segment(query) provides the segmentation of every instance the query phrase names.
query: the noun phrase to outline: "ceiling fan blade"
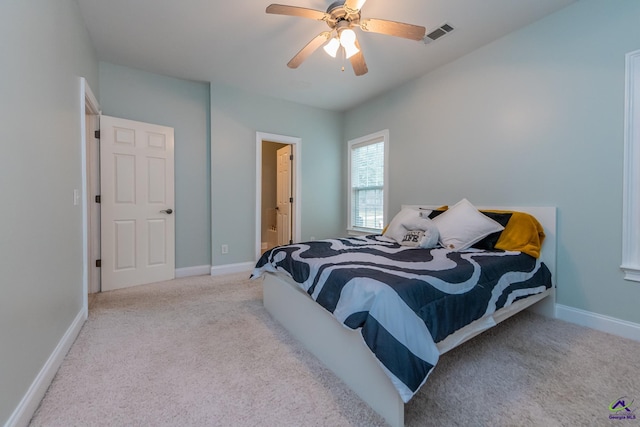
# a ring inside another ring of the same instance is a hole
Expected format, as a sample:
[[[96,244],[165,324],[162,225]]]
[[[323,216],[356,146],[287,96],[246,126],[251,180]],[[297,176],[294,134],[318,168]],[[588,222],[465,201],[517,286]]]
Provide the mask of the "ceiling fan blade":
[[[329,15],[325,12],[317,10],[293,6],[277,4],[270,4],[266,9],[266,13],[292,16],[296,16],[306,18],[320,20],[325,20]]]
[[[293,69],[297,68],[301,63],[317,49],[321,46],[328,41],[331,36],[331,32],[322,32],[313,39],[304,47],[288,62],[287,66]]]
[[[360,28],[365,31],[405,38],[420,41],[424,38],[426,31],[425,27],[410,24],[378,19],[364,19],[360,21]]]
[[[355,44],[359,51],[359,52],[353,55],[349,59],[353,69],[356,76],[360,76],[366,74],[368,70],[362,51],[359,44],[356,39]]]
[[[344,4],[345,9],[356,10],[360,10],[366,1],[367,0],[346,0]]]

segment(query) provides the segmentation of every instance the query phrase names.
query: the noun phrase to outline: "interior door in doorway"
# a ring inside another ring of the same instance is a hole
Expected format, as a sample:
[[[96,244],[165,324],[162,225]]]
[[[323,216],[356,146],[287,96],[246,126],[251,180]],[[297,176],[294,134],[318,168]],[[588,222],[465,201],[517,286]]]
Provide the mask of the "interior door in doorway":
[[[174,161],[174,128],[106,116],[100,116],[101,227],[101,261],[102,291],[110,290],[171,279],[175,277]]]
[[[100,240],[100,204],[96,203],[94,197],[100,194],[100,186],[99,165],[100,161],[99,142],[99,138],[96,132],[99,128],[99,117],[98,113],[94,114],[85,113],[86,135],[85,134],[86,149],[86,161],[87,167],[86,188],[86,192],[85,196],[89,202],[87,210],[87,231],[89,236],[87,247],[87,259],[89,264],[88,293],[95,293],[100,292],[101,270],[95,261],[100,259],[100,253],[101,249]]]
[[[291,174],[292,156],[292,149],[291,144],[277,150],[277,167],[276,190],[277,207],[276,209],[277,225],[278,245],[288,244],[292,242],[292,178]]]

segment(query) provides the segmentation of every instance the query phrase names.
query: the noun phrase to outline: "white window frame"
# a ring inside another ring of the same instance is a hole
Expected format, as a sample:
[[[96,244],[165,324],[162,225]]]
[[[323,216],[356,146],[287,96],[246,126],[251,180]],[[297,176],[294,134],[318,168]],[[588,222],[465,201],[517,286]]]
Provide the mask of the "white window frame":
[[[383,229],[358,227],[354,226],[352,222],[352,169],[351,171],[353,149],[359,146],[370,144],[379,143],[380,141],[384,142],[384,162],[383,185],[383,216],[385,223],[388,222],[388,201],[389,153],[389,130],[385,129],[365,136],[348,141],[347,184],[348,201],[347,206],[347,230],[348,234],[357,235],[380,233]]]
[[[624,279],[640,282],[640,185],[640,136],[640,50],[626,54],[625,81],[624,158],[623,207],[622,254],[622,261],[621,268],[625,274]]]

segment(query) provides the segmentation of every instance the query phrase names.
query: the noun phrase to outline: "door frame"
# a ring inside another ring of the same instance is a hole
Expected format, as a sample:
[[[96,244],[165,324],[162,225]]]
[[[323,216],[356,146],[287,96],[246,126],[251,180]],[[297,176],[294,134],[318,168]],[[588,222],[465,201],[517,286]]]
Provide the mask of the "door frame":
[[[80,111],[81,155],[81,173],[82,227],[83,255],[82,259],[83,265],[82,275],[83,293],[83,310],[86,316],[88,313],[88,291],[96,292],[100,291],[93,288],[98,284],[90,284],[90,276],[92,267],[90,253],[93,244],[94,244],[92,237],[96,226],[99,231],[99,224],[95,224],[95,221],[91,221],[91,206],[89,194],[90,190],[90,179],[91,173],[97,166],[88,158],[89,150],[88,144],[95,142],[95,138],[90,140],[87,136],[91,126],[97,129],[99,120],[100,108],[98,101],[85,78],[80,77],[80,103],[81,107]],[[87,122],[87,116],[91,117],[90,123]]]
[[[302,139],[298,137],[294,137],[276,134],[267,133],[258,131],[256,134],[256,179],[255,192],[256,196],[255,215],[256,220],[255,225],[255,259],[258,260],[261,255],[261,244],[262,238],[261,234],[262,214],[262,210],[261,206],[262,200],[262,145],[263,141],[273,142],[290,145],[292,146],[293,163],[292,164],[292,192],[294,200],[292,206],[292,240],[297,243],[301,238],[301,151]]]

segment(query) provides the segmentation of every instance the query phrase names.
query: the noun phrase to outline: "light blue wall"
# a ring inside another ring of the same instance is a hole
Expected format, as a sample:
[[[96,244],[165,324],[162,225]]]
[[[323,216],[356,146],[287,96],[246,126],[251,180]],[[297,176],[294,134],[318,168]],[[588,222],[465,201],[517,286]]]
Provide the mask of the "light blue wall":
[[[640,2],[636,0],[582,0],[573,5],[349,112],[346,116],[345,140],[386,128],[390,129],[390,210],[395,214],[403,203],[454,203],[465,196],[475,204],[549,205],[558,206],[558,303],[572,307],[640,323],[640,284],[623,280],[621,270],[621,244],[624,79],[625,53],[640,49]]]
[[[336,113],[246,93],[238,89],[193,82],[162,76],[117,65],[100,62],[100,101],[104,114],[175,127],[176,135],[176,264],[178,268],[211,264],[220,265],[251,261],[255,258],[255,179],[256,131],[301,137],[302,169],[302,237],[336,236],[344,228],[341,200],[342,183],[341,116]],[[221,255],[220,244],[229,244],[229,254]]]
[[[344,203],[342,199],[344,149],[341,136],[342,116],[337,113],[247,93],[241,90],[212,84],[211,91],[211,159],[212,189],[212,262],[214,266],[255,261],[256,193],[256,131],[301,138],[302,186],[302,239],[319,238],[341,235],[345,227]],[[229,253],[222,255],[220,249],[222,244],[229,244]]]
[[[209,84],[182,80],[150,73],[108,63],[100,62],[99,66],[101,102],[103,113],[107,115],[173,127],[175,142],[175,176],[176,268],[209,265],[211,257],[210,236],[211,225],[210,216],[209,126]]]
[[[80,76],[86,77],[94,92],[98,93],[98,64],[75,0],[7,0],[0,5],[0,192],[3,202],[0,218],[0,425],[5,425],[71,324],[82,311],[83,299],[83,277],[82,206],[73,204],[73,189],[82,189],[81,162],[81,116],[84,112],[84,103],[80,95]]]
[[[398,212],[401,203],[453,203],[465,196],[477,204],[557,205],[558,209],[558,299],[561,304],[640,323],[640,284],[623,280],[619,267],[621,256],[624,54],[640,48],[640,3],[636,0],[584,0],[343,115],[248,93],[237,89],[169,78],[106,63],[98,65],[75,0],[7,0],[1,5],[0,152],[0,189],[4,202],[0,225],[0,424],[5,424],[82,307],[82,207],[73,205],[72,192],[82,187],[80,148],[80,112],[79,75],[87,78],[107,114],[172,126],[176,129],[176,172],[177,266],[220,265],[254,261],[255,229],[256,131],[302,137],[302,239],[342,236],[346,226],[345,141],[386,128],[390,129],[390,213]],[[229,244],[230,253],[222,256],[219,245]]]

